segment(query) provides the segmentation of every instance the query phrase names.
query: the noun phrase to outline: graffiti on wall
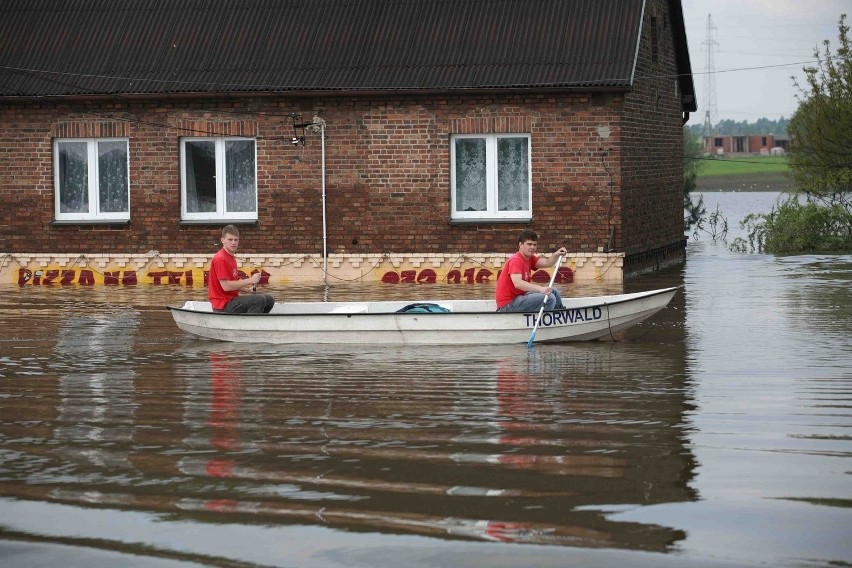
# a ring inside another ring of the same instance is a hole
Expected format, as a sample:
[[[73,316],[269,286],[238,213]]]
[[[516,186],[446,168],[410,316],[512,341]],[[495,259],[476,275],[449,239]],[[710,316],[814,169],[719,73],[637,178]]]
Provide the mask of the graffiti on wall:
[[[141,274],[134,270],[119,270],[99,272],[91,269],[55,269],[33,270],[26,268],[19,268],[17,282],[19,286],[31,285],[36,286],[73,285],[92,286],[96,285],[117,286],[134,286],[138,284],[193,286],[198,282],[206,287],[209,273],[207,270],[201,271],[186,270],[182,271],[166,270],[154,270],[145,272]],[[261,271],[260,285],[264,285],[269,283],[270,274],[265,271]],[[240,270],[240,277],[245,278],[259,271],[255,270],[249,273]]]
[[[92,286],[98,285],[113,286],[134,286],[142,284],[160,286],[179,286],[192,287],[198,285],[206,287],[209,274],[208,270],[176,270],[162,269],[142,271],[130,270],[111,270],[99,271],[89,268],[54,268],[34,269],[20,267],[17,272],[17,282],[19,286],[67,286],[71,285]],[[444,273],[431,269],[388,271],[381,275],[380,282],[387,284],[405,284],[409,283],[426,284],[446,283],[451,284],[479,284],[496,282],[500,272],[481,267],[452,269]],[[555,283],[562,284],[573,282],[573,273],[570,268],[562,267],[557,272]],[[245,278],[257,272],[261,273],[260,285],[266,285],[270,283],[271,274],[263,269],[255,269],[249,272],[240,270],[240,277]],[[548,283],[552,275],[544,270],[538,270],[532,276],[533,282]]]
[[[500,271],[494,272],[486,268],[469,268],[462,270],[454,269],[447,272],[446,279],[441,281],[451,284],[479,284],[495,281],[499,276]],[[382,283],[426,283],[433,284],[438,282],[438,274],[433,269],[424,269],[419,271],[413,270],[405,270],[398,272],[390,271],[384,273],[381,279]],[[566,267],[560,267],[557,273],[555,282],[561,284],[573,282],[573,273],[571,269]],[[532,282],[550,282],[551,274],[544,270],[538,270],[531,276]]]

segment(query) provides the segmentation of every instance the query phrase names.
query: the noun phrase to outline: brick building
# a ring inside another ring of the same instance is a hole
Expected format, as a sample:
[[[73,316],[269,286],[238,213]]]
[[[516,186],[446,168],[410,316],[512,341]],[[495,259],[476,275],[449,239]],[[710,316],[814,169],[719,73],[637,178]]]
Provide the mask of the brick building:
[[[704,153],[712,155],[747,154],[770,154],[779,150],[784,153],[788,150],[789,138],[785,135],[776,135],[768,134],[766,135],[713,135],[704,137]]]
[[[0,267],[21,283],[30,283],[45,270],[109,282],[159,266],[172,280],[204,269],[225,223],[240,224],[245,265],[260,266],[276,282],[316,279],[317,274],[367,278],[414,272],[417,281],[440,281],[477,272],[492,280],[522,228],[533,227],[542,235],[541,250],[567,246],[576,277],[621,278],[622,273],[684,258],[681,128],[696,105],[680,0],[339,0],[5,0],[0,11],[0,201],[2,208]]]

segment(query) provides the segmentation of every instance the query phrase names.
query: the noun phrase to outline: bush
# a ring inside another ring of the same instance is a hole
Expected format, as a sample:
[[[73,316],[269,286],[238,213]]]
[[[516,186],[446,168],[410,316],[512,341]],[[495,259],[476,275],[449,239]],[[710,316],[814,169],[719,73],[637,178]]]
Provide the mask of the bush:
[[[839,20],[839,48],[832,55],[829,41],[824,41],[824,51],[815,51],[816,65],[804,68],[805,84],[794,83],[800,90],[800,105],[788,124],[791,143],[789,155],[790,174],[795,183],[796,195],[778,203],[768,215],[751,214],[740,225],[748,231],[748,241],[738,238],[730,248],[744,252],[749,249],[774,253],[791,254],[815,252],[831,253],[852,251],[852,94],[852,40],[845,13]]]
[[[750,214],[741,223],[741,227],[748,230],[748,244],[740,237],[730,247],[735,250],[744,252],[748,249],[772,253],[790,254],[811,253],[836,253],[852,251],[852,213],[840,204],[828,205],[820,205],[812,201],[802,202],[795,196],[789,196],[785,201],[781,201],[767,214]]]

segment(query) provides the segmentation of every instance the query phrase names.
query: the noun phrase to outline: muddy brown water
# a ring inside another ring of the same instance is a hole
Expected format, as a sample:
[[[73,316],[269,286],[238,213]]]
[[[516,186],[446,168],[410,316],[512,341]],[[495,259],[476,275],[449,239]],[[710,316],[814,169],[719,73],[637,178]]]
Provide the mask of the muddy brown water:
[[[4,287],[0,308],[0,553],[4,566],[279,566],[288,567],[473,566],[825,566],[851,563],[852,445],[852,256],[776,256],[730,253],[722,243],[690,240],[685,267],[628,280],[626,292],[678,284],[685,286],[666,311],[609,341],[534,347],[319,347],[227,344],[193,339],[177,330],[164,306],[204,292],[179,288]],[[339,285],[271,288],[278,298],[311,299],[488,297],[494,290],[486,285]],[[776,196],[763,193],[707,194],[704,203],[732,217],[771,206]],[[621,291],[621,285],[579,284],[563,287],[567,295]]]

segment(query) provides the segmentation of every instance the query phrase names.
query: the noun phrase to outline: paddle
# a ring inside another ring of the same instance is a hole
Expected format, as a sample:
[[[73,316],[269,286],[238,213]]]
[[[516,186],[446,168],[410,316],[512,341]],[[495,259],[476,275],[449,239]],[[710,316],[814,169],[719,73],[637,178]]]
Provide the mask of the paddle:
[[[545,295],[533,329],[527,345],[528,348],[532,348],[534,343],[536,333],[539,322],[541,320],[545,306],[550,295]],[[552,288],[562,260],[564,256],[560,256],[557,260],[548,288]]]

